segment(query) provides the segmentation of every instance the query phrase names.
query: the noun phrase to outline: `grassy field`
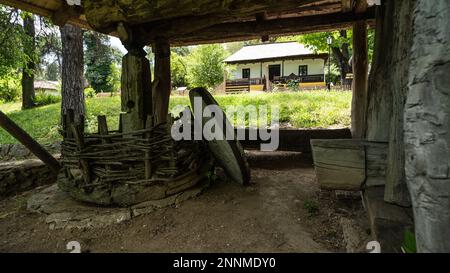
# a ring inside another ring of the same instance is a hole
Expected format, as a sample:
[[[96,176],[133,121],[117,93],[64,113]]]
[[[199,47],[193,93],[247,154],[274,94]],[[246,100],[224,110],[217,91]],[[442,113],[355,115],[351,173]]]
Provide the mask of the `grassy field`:
[[[278,105],[280,109],[280,122],[288,123],[297,128],[332,128],[349,126],[350,120],[351,92],[343,92],[312,91],[308,92],[257,94],[225,95],[215,96],[221,106],[238,105],[252,105],[256,106],[267,105]],[[20,110],[20,103],[9,103],[0,105],[0,110],[4,112],[26,131],[41,143],[51,143],[61,139],[58,130],[60,114],[60,103],[23,111]],[[87,131],[94,133],[97,129],[97,115],[106,115],[109,128],[113,130],[118,128],[118,124],[120,109],[120,96],[88,99],[86,103],[87,110],[86,119]],[[178,105],[183,106],[189,105],[189,97],[173,96],[170,102],[171,109]],[[9,143],[16,143],[16,140],[0,128],[0,144]],[[254,122],[246,117],[246,124],[254,124]]]

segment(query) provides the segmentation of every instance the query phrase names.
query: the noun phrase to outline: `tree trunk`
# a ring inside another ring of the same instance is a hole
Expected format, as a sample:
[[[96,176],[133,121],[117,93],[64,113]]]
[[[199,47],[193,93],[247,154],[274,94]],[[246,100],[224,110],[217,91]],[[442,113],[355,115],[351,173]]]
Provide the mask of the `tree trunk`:
[[[24,31],[29,38],[25,41],[24,51],[28,58],[28,62],[23,69],[22,74],[22,109],[27,109],[31,108],[35,106],[34,99],[35,101],[34,79],[34,75],[36,66],[35,61],[36,56],[35,51],[35,32],[34,19],[33,15],[27,15],[24,19],[23,25]]]
[[[348,63],[349,59],[346,59],[341,51],[341,49],[337,47],[332,47],[332,52],[335,59],[338,62],[340,75],[342,85],[345,85],[345,82],[346,76],[350,69]]]
[[[389,142],[386,176],[385,201],[403,206],[410,206],[410,199],[405,180],[405,160],[403,138],[403,112],[408,86],[409,55],[411,44],[411,27],[412,1],[402,0],[389,0],[383,2],[383,5],[379,7],[377,17],[376,37],[374,59],[369,80],[367,124],[366,138],[370,141]]]
[[[450,15],[450,0],[417,0],[414,9],[413,28],[413,45],[411,53],[411,63],[409,73],[409,93],[407,99],[405,111],[406,175],[408,184],[411,194],[414,212],[417,246],[418,252],[450,252],[450,90],[450,33],[448,27],[448,19]]]
[[[67,24],[63,27],[60,27],[60,30],[62,42],[62,95],[61,114],[65,115],[70,108],[74,111],[75,123],[83,125],[84,123],[85,107],[84,85],[83,74],[84,70],[83,55],[83,31],[78,27]]]

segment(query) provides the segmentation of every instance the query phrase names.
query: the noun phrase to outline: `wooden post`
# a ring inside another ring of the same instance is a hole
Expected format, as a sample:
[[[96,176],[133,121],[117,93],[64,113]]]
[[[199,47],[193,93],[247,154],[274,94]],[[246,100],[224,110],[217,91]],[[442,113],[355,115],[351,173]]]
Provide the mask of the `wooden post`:
[[[170,59],[170,46],[168,40],[164,38],[157,38],[153,46],[153,50],[155,54],[155,76],[153,84],[153,101],[155,124],[159,124],[165,122],[167,118],[169,107],[169,101],[171,89],[171,82]]]
[[[151,81],[151,77],[150,64],[146,57],[146,53],[143,49],[136,46],[137,47],[130,48],[128,53],[124,56],[122,61],[121,98],[121,110],[126,113],[121,116],[122,120],[122,127],[123,132],[128,132],[136,130],[140,130],[145,128],[145,122],[148,114],[152,113]]]
[[[29,135],[21,128],[10,119],[2,112],[0,110],[0,126],[8,132],[22,144],[26,147],[35,155],[45,163],[54,173],[58,173],[61,168],[59,162],[38,143]]]
[[[353,81],[353,94],[351,116],[352,114],[351,129],[353,138],[365,138],[366,122],[367,101],[368,95],[367,91],[368,75],[368,60],[367,37],[367,28],[366,21],[361,20],[354,23],[353,28]]]

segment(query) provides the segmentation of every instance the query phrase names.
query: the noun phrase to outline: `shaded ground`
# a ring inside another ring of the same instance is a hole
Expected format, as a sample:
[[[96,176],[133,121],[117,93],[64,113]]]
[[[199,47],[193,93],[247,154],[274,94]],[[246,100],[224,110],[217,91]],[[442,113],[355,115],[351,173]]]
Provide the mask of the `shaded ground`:
[[[150,214],[137,217],[127,222],[108,227],[80,230],[49,230],[48,225],[44,223],[44,216],[26,211],[26,200],[30,192],[0,202],[0,252],[67,252],[66,245],[69,241],[80,241],[83,251],[96,252],[331,252],[343,252],[342,231],[339,224],[340,211],[336,210],[335,199],[330,192],[319,192],[313,169],[308,159],[293,155],[286,156],[284,161],[276,157],[272,160],[256,160],[257,156],[251,154],[252,176],[252,185],[247,188],[220,179],[200,196],[182,203],[177,207],[161,209]]]

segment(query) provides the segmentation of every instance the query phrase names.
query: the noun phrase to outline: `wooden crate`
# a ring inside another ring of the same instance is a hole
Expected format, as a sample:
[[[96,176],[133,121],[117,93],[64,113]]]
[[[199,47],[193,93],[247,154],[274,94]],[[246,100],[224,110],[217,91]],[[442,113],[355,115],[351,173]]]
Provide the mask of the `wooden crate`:
[[[363,140],[347,139],[333,139],[325,140],[313,139],[311,141],[315,170],[319,184],[322,189],[337,190],[358,191],[362,189],[366,186],[373,186],[384,185],[385,181],[385,173],[387,153],[387,143],[383,143],[371,142]]]

